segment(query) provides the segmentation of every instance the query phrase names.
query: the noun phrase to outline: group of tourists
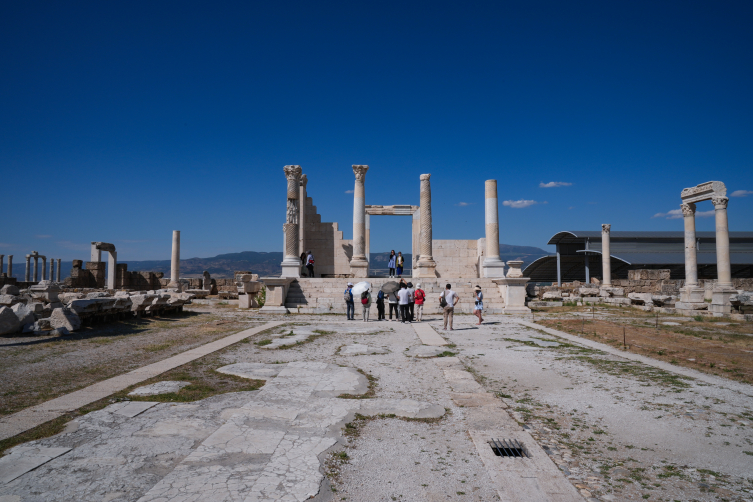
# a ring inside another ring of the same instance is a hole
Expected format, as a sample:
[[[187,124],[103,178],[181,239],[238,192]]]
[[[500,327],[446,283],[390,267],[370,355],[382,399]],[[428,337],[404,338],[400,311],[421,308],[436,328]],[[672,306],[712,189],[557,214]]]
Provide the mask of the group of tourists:
[[[300,257],[302,266],[301,273],[302,276],[314,277],[314,257],[311,250],[302,253]]]
[[[401,279],[398,285],[398,289],[386,293],[380,289],[377,294],[376,302],[379,321],[386,321],[385,314],[385,295],[389,308],[389,318],[391,322],[395,313],[395,320],[403,323],[423,320],[423,310],[426,299],[426,294],[419,283],[414,285]],[[358,299],[362,306],[362,316],[363,322],[368,322],[372,299],[371,290],[367,289],[354,297],[352,282],[348,282],[344,294],[344,300],[346,304],[347,320],[355,320],[355,303]],[[446,284],[445,290],[439,295],[439,304],[443,312],[443,330],[453,330],[454,309],[459,301],[459,296],[451,288],[451,284]],[[483,322],[482,312],[483,308],[483,295],[481,287],[477,285],[474,292],[474,314],[478,319],[477,326]]]
[[[404,263],[404,258],[401,252],[398,252],[396,255],[394,250],[391,250],[388,263],[389,273],[389,278],[401,278],[403,273]]]

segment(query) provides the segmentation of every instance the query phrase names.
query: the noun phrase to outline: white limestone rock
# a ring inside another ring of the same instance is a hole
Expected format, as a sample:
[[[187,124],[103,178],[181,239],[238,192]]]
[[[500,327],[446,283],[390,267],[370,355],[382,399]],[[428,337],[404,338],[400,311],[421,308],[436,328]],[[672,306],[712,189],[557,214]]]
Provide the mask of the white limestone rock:
[[[652,293],[629,293],[628,297],[631,301],[632,304],[637,305],[649,305],[649,306],[653,305]]]
[[[372,347],[368,345],[362,344],[354,344],[350,345],[346,345],[340,348],[339,354],[347,356],[363,355],[378,354],[385,354],[389,353],[389,350],[382,348]]]
[[[109,298],[112,296],[108,293],[104,292],[91,292],[86,295],[87,300],[88,299],[103,298]]]
[[[0,297],[0,306],[10,307],[23,301],[17,296],[8,294],[2,294]]]
[[[171,393],[177,392],[184,387],[190,385],[190,382],[176,381],[162,381],[153,384],[139,387],[130,392],[128,395],[133,396],[147,396]]]
[[[32,325],[31,330],[36,334],[42,334],[49,331],[53,329],[49,318],[40,318]]]
[[[580,287],[578,292],[582,296],[589,297],[594,296],[598,296],[599,294],[599,288]]]
[[[624,297],[625,293],[624,288],[612,287],[599,287],[599,295],[606,298],[615,297]]]
[[[59,300],[64,304],[68,305],[71,301],[79,299],[84,298],[84,295],[81,293],[63,293],[59,295]]]
[[[21,324],[18,318],[15,313],[11,308],[5,307],[0,307],[0,335],[12,334],[18,332],[21,328]]]
[[[735,306],[753,306],[753,292],[749,291],[742,291],[742,292],[730,296],[729,299],[730,303]]]
[[[561,301],[563,296],[560,292],[550,291],[549,292],[545,292],[542,296],[543,301],[544,300]]]
[[[284,364],[245,363],[237,363],[219,368],[215,371],[222,373],[238,376],[244,378],[265,380],[275,377],[279,372],[285,368]]]
[[[666,305],[675,304],[674,297],[667,295],[652,295],[651,298],[654,306],[662,307]]]
[[[78,315],[74,310],[66,308],[55,308],[50,317],[50,324],[54,329],[61,328],[65,328],[69,331],[75,331],[81,328],[81,321]]]
[[[19,288],[14,285],[8,284],[0,288],[0,294],[5,295],[19,295]]]
[[[22,327],[26,327],[28,325],[33,325],[36,320],[33,310],[24,303],[20,303],[13,306],[12,309],[19,321]]]

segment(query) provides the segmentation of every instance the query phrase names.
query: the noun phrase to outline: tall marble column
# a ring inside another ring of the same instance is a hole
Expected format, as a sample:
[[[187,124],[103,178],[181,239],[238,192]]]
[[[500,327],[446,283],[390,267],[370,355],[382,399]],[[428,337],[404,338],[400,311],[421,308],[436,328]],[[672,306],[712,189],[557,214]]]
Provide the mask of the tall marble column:
[[[420,212],[419,257],[413,277],[424,278],[436,278],[436,263],[433,258],[433,225],[432,220],[430,174],[422,174],[420,177]]]
[[[505,263],[500,259],[499,246],[499,231],[498,208],[497,180],[486,180],[485,185],[485,231],[486,251],[482,267],[482,276],[488,278],[500,278],[505,277],[504,270]]]
[[[115,289],[116,281],[117,251],[108,251],[107,277],[107,281],[106,285],[108,289]],[[179,272],[178,275],[178,280],[179,278]]]
[[[4,267],[4,256],[6,255],[0,254],[0,277],[3,273]]]
[[[368,277],[368,272],[369,264],[365,255],[365,176],[369,166],[367,165],[351,165],[355,175],[354,198],[353,223],[353,255],[350,262],[351,268],[351,276],[358,278],[363,278]]]
[[[8,277],[12,277],[13,274],[12,269],[12,265],[13,255],[9,255],[8,257],[7,274]]]
[[[47,263],[46,256],[39,256],[42,258],[41,277],[43,281],[48,279],[47,278]]]
[[[180,285],[179,281],[180,275],[180,231],[174,230],[172,236],[171,274],[171,279],[168,285],[168,289],[179,289]]]
[[[306,220],[307,182],[307,176],[302,173],[299,184],[299,248],[298,255],[307,252],[305,239],[306,225]]]
[[[61,259],[57,259],[56,272],[57,273],[56,280],[57,282],[61,282]]]
[[[50,281],[54,281],[54,266],[55,260],[52,258],[50,258],[49,268],[48,277]]]
[[[602,276],[603,274],[602,283],[603,286],[611,286],[611,255],[610,242],[611,224],[602,224]]]
[[[33,256],[34,260],[33,267],[33,279],[34,283],[39,281],[38,268],[38,263],[39,261],[38,256]]]
[[[729,250],[729,237],[727,211],[728,199],[727,197],[716,196],[711,199],[715,209],[716,250],[717,260],[717,286],[720,288],[732,288],[730,255]]]
[[[284,258],[282,264],[282,273],[281,277],[290,278],[297,278],[301,277],[301,264],[298,249],[299,249],[300,193],[300,188],[301,166],[297,165],[288,165],[284,167],[284,171],[287,181],[287,201],[286,222],[283,227],[285,242]]]
[[[696,205],[693,203],[685,203],[681,204],[684,221],[685,268],[685,287],[694,287],[698,285],[697,270],[697,258],[695,218]]]
[[[25,282],[30,282],[30,263],[31,255],[27,254],[28,255],[25,255],[26,264],[25,273]]]

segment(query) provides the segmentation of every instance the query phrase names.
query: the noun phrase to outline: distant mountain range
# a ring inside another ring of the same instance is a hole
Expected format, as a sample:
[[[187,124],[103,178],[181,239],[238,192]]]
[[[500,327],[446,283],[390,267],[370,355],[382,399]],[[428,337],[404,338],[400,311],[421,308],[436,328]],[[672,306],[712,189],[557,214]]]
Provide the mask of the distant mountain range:
[[[209,258],[193,258],[181,260],[181,277],[199,277],[206,269],[214,278],[231,278],[235,271],[248,271],[264,276],[280,276],[283,252],[260,252],[246,251],[244,252],[224,254]],[[500,244],[500,256],[503,261],[519,259],[525,262],[524,266],[538,258],[550,254],[545,250],[535,247]],[[149,260],[145,261],[127,261],[129,271],[143,271],[162,272],[169,277],[170,269],[170,260]],[[389,252],[382,253],[371,253],[371,262],[375,268],[386,268],[389,257]],[[61,278],[69,277],[72,265],[70,261],[61,265]],[[22,278],[24,269],[16,268],[14,275],[18,278]],[[411,264],[411,254],[404,255],[406,264]]]

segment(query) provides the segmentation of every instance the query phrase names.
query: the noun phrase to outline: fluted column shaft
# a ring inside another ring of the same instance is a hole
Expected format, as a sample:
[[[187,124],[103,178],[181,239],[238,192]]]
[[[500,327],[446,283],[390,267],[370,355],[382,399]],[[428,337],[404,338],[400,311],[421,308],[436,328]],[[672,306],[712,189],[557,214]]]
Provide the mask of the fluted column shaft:
[[[681,208],[684,219],[684,234],[685,256],[685,286],[689,287],[697,286],[698,282],[697,271],[697,255],[696,238],[695,217],[696,205],[693,203],[682,203]]]
[[[50,258],[49,269],[48,276],[48,280],[53,281],[54,281],[54,266],[55,260],[52,258]]]
[[[424,261],[433,261],[433,254],[432,239],[433,241],[431,198],[430,174],[422,174],[420,177],[420,223],[421,227],[420,236],[420,253],[419,260]]]
[[[180,230],[174,230],[172,234],[172,243],[171,266],[171,280],[167,287],[171,288],[179,288],[180,268]]]
[[[712,203],[714,204],[715,212],[716,240],[717,270],[717,283],[718,287],[727,288],[732,288],[730,255],[729,248],[729,237],[727,211],[728,197],[712,197]]]
[[[602,270],[603,274],[602,283],[603,286],[611,286],[611,255],[610,242],[611,224],[602,224]]]

